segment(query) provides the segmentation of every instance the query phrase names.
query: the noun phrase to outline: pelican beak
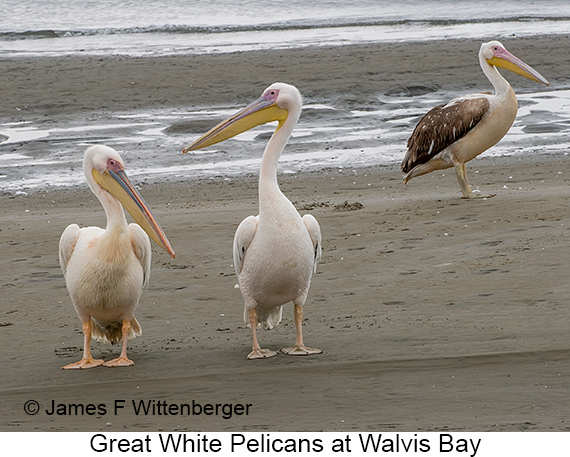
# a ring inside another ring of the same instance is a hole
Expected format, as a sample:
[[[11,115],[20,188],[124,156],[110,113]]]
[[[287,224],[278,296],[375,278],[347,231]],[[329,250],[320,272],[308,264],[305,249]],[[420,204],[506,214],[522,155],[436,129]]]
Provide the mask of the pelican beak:
[[[490,64],[511,71],[532,80],[549,86],[549,82],[538,72],[502,47],[493,52],[493,57],[486,60]]]
[[[199,149],[224,141],[250,129],[265,123],[276,121],[280,122],[277,131],[286,120],[289,112],[277,105],[275,98],[269,98],[265,94],[246,107],[220,123],[183,150],[183,153]]]
[[[100,186],[116,198],[139,225],[154,241],[174,258],[175,254],[163,230],[142,197],[129,180],[124,170],[115,170],[107,169],[102,175],[97,169],[93,168],[92,173],[95,180]]]

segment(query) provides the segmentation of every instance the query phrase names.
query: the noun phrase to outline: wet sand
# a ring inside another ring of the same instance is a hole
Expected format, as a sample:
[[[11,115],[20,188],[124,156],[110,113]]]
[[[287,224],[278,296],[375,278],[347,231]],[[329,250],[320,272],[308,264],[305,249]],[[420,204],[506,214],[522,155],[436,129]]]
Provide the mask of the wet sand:
[[[243,52],[233,54],[150,57],[109,56],[105,58],[89,56],[7,59],[1,60],[3,77],[1,91],[4,100],[0,112],[4,118],[15,120],[40,117],[71,116],[74,120],[82,116],[89,119],[101,111],[146,109],[150,106],[171,107],[201,107],[248,103],[270,84],[277,81],[287,82],[298,87],[305,98],[314,103],[322,101],[328,104],[340,100],[353,103],[355,108],[374,108],[379,103],[374,94],[417,89],[422,86],[453,91],[465,92],[490,90],[490,85],[478,66],[477,55],[481,42],[476,40],[414,42]],[[501,41],[509,50],[545,75],[553,87],[567,86],[570,82],[567,70],[570,63],[568,34],[536,37],[516,38]],[[512,75],[508,77],[516,91],[539,91],[541,86],[524,78]]]
[[[314,279],[305,309],[304,332],[307,345],[324,349],[323,355],[297,358],[280,355],[269,360],[246,361],[252,334],[242,321],[243,307],[231,260],[233,232],[244,217],[257,212],[257,176],[189,181],[185,183],[141,184],[141,192],[164,227],[177,254],[174,260],[154,246],[150,289],[144,291],[137,313],[144,334],[128,344],[134,367],[70,372],[59,368],[82,357],[82,329],[66,290],[57,259],[58,239],[67,224],[104,225],[104,215],[98,201],[85,189],[0,195],[1,294],[0,337],[2,350],[0,431],[321,431],[392,431],[445,430],[472,431],[569,430],[570,347],[568,337],[570,283],[567,278],[570,220],[567,213],[570,193],[567,155],[552,154],[529,157],[478,158],[467,167],[473,186],[498,196],[480,201],[463,201],[453,171],[437,172],[411,181],[404,189],[397,165],[338,169],[279,176],[282,189],[303,213],[310,212],[319,220],[323,234],[323,260]],[[277,78],[297,85],[312,102],[329,96],[364,101],[370,92],[428,84],[487,90],[485,79],[471,64],[480,43],[465,41],[245,53],[210,57],[139,59],[62,58],[50,63],[43,59],[2,62],[9,77],[2,90],[12,90],[2,111],[6,118],[33,116],[88,116],[118,109],[142,109],[150,105],[216,104],[229,95],[242,105]],[[555,87],[568,87],[568,37],[541,37],[536,39],[504,40],[505,45],[544,74]],[[250,404],[248,414],[221,415],[137,414],[132,403],[142,400],[175,404]],[[258,334],[262,345],[276,350],[291,344],[295,336],[292,305],[286,305],[281,326]],[[93,342],[93,356],[110,360],[120,348]],[[23,412],[26,401],[37,400],[41,410],[34,416]],[[395,51],[400,57],[398,68],[386,66]],[[439,76],[443,66],[462,77]],[[528,91],[533,85],[518,78],[516,86]],[[49,415],[53,402],[63,413]],[[465,69],[452,56],[471,62]],[[69,406],[84,405],[83,415]],[[33,85],[42,79],[50,90]]]

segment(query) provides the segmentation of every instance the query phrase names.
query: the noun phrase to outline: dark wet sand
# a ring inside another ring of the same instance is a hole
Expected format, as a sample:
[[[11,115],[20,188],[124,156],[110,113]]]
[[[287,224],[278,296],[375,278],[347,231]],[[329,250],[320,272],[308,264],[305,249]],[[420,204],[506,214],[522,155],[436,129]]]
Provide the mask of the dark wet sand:
[[[56,58],[25,58],[2,61],[2,84],[0,90],[4,99],[0,111],[3,117],[15,120],[57,116],[88,117],[100,111],[145,109],[149,107],[207,107],[231,103],[238,105],[248,103],[272,82],[281,81],[297,86],[305,98],[315,103],[320,101],[353,100],[356,109],[378,104],[375,94],[422,86],[465,92],[489,90],[489,83],[479,68],[477,56],[481,42],[476,40],[433,41],[265,51],[243,52],[231,54],[144,58],[75,56]],[[570,65],[569,34],[536,37],[516,38],[501,41],[509,50],[545,75],[553,88],[567,86],[570,82],[570,77],[567,70]],[[508,77],[517,91],[538,91],[540,86],[524,78],[512,75]]]
[[[32,193],[26,196],[0,195],[1,346],[0,431],[162,431],[392,431],[447,430],[469,431],[570,430],[570,347],[568,336],[570,285],[567,278],[570,244],[568,156],[553,154],[533,157],[478,158],[468,168],[473,186],[498,195],[494,199],[463,201],[453,171],[439,172],[413,180],[404,189],[398,166],[366,167],[279,176],[283,191],[304,212],[311,211],[322,225],[324,253],[306,305],[304,327],[306,344],[325,350],[323,355],[300,358],[281,355],[265,361],[246,361],[252,337],[242,320],[243,307],[231,260],[232,235],[242,218],[257,211],[256,177],[144,185],[140,189],[167,233],[178,255],[172,260],[155,246],[150,288],[144,292],[137,313],[144,334],[129,343],[133,367],[69,372],[59,368],[80,358],[82,347],[81,325],[70,302],[57,261],[58,239],[67,224],[104,225],[104,213],[96,200],[86,189]],[[355,97],[356,103],[366,99],[367,88],[389,90],[419,84],[455,85],[459,89],[489,88],[480,74],[453,61],[454,55],[471,63],[480,43],[431,42],[413,45],[363,46],[160,59],[88,58],[56,59],[60,78],[45,59],[2,62],[12,91],[1,111],[5,117],[18,116],[87,116],[90,110],[141,109],[149,105],[217,104],[227,95],[244,94],[243,104],[275,79],[286,79],[300,88],[306,98]],[[503,41],[515,53],[541,71],[557,87],[568,87],[568,36]],[[136,415],[131,402],[159,400],[174,404],[251,404],[248,415],[220,416]],[[287,304],[281,326],[259,334],[262,345],[276,350],[294,342],[293,309]],[[48,415],[52,404],[96,404],[96,414]],[[93,342],[94,357],[114,358],[120,348]],[[38,415],[25,415],[24,404],[31,399],[40,403]],[[462,78],[440,77],[441,67],[462,74]],[[114,414],[114,403],[123,400],[125,408]],[[399,66],[386,66],[395,52]],[[528,90],[532,85],[518,78],[517,85]],[[50,90],[34,86],[41,77]]]

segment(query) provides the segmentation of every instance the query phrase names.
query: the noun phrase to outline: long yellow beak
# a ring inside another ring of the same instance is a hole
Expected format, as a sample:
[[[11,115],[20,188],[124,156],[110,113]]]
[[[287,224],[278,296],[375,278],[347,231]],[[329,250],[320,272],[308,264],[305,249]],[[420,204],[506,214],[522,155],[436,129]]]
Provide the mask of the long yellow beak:
[[[264,95],[246,107],[220,123],[183,150],[184,153],[202,148],[224,141],[250,129],[262,124],[274,121],[279,121],[278,130],[287,118],[288,110],[279,107],[274,99],[269,99]]]
[[[108,169],[102,174],[93,167],[92,173],[95,180],[100,186],[116,198],[139,225],[154,241],[174,258],[175,254],[163,230],[140,194],[134,187],[124,171],[116,171]]]
[[[503,48],[498,51],[494,51],[494,55],[491,59],[487,59],[487,62],[492,65],[514,72],[529,79],[549,86],[549,83],[541,74],[509,52]]]

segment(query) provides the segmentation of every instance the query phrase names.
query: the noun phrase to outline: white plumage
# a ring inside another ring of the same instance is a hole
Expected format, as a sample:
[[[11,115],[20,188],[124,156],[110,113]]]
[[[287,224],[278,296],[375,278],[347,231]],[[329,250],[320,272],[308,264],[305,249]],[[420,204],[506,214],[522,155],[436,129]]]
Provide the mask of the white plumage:
[[[146,231],[166,250],[174,257],[172,249],[165,235],[140,195],[134,188],[126,176],[121,158],[117,152],[107,146],[93,146],[85,152],[83,167],[89,187],[101,202],[107,217],[107,228],[91,227],[80,228],[77,224],[68,225],[60,238],[59,251],[60,264],[72,302],[83,324],[84,338],[84,356],[79,362],[67,365],[64,369],[83,369],[100,365],[113,366],[124,366],[134,364],[126,355],[127,339],[141,334],[141,328],[134,314],[144,286],[148,285],[151,262],[151,243]],[[92,359],[89,340],[93,337],[111,343],[122,341],[123,345],[120,357],[108,362]],[[131,215],[143,226],[133,223],[127,224],[121,201],[125,204]]]
[[[305,355],[321,353],[320,349],[312,349],[304,346],[302,332],[302,316],[313,273],[321,256],[321,232],[317,221],[311,214],[301,217],[291,202],[280,190],[277,179],[277,167],[280,156],[298,120],[302,105],[301,95],[295,87],[281,83],[275,83],[265,90],[261,97],[233,116],[219,124],[187,148],[185,152],[211,145],[266,122],[278,121],[279,125],[266,146],[261,163],[259,182],[259,215],[246,217],[239,226],[234,237],[233,254],[236,273],[245,304],[244,320],[252,325],[253,347],[248,359],[273,357],[278,352],[260,348],[257,338],[256,328],[262,324],[270,328],[276,326],[282,318],[282,306],[290,301],[294,302],[294,310],[297,338],[294,347],[282,349],[284,353],[292,355]]]

